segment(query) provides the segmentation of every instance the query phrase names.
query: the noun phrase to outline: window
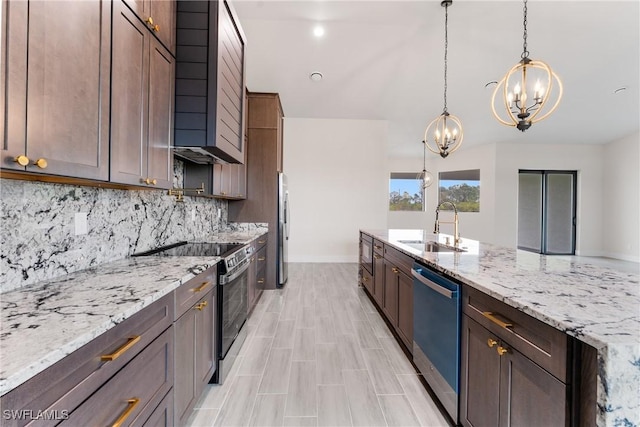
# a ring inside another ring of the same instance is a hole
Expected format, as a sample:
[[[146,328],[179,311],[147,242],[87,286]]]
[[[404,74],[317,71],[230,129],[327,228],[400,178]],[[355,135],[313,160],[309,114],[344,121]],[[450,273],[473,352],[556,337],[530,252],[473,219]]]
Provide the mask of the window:
[[[422,173],[404,173],[392,172],[390,175],[389,209],[392,211],[424,211],[424,192],[422,188]]]
[[[469,170],[442,172],[439,173],[439,204],[448,201],[454,203],[459,212],[480,212],[480,169],[473,170]],[[440,210],[453,210],[451,206],[445,205]]]

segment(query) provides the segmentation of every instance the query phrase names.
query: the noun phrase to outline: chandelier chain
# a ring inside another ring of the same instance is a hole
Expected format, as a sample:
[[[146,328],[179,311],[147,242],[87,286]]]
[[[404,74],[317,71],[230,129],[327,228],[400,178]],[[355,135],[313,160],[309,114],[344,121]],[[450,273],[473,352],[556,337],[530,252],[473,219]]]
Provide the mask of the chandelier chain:
[[[522,59],[528,58],[529,54],[529,52],[527,49],[527,0],[524,0],[523,15],[524,16],[523,21],[523,26],[524,30],[523,35],[523,52],[521,56]]]
[[[447,113],[447,63],[448,41],[448,4],[445,4],[445,41],[444,64],[444,104],[443,113]]]

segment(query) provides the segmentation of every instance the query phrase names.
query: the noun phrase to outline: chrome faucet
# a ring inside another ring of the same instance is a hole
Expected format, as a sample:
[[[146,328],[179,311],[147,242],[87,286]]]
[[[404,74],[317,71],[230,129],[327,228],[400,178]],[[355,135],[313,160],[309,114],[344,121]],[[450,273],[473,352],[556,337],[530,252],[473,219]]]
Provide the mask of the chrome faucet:
[[[444,201],[437,206],[436,211],[436,217],[434,227],[434,234],[438,234],[440,232],[440,228],[439,213],[440,209],[443,205],[448,204],[452,206],[454,210],[454,220],[451,222],[447,221],[442,223],[453,224],[454,228],[454,246],[457,246],[461,241],[459,233],[459,224],[457,206],[456,208],[455,204],[449,201]]]

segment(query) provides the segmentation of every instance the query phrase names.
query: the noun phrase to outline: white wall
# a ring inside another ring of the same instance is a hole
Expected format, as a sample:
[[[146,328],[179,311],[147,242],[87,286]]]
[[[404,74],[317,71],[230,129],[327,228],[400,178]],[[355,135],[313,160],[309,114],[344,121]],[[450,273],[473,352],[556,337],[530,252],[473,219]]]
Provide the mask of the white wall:
[[[604,187],[602,203],[603,208],[602,229],[604,230],[603,243],[604,256],[607,256],[631,261],[640,262],[640,140],[640,133],[636,133],[623,139],[606,144],[603,151],[604,172]]]
[[[577,197],[577,218],[576,255],[599,256],[603,254],[602,224],[603,202],[603,145],[565,144],[513,144],[503,143],[497,145],[496,156],[495,192],[496,196],[495,211],[495,229],[493,242],[510,247],[517,246],[517,221],[518,169],[563,170],[578,170]]]
[[[291,235],[289,243],[289,261],[294,262],[357,262],[359,237],[358,232],[359,228],[386,229],[387,195],[383,190],[388,184],[386,180],[387,121],[285,118],[284,127],[284,171],[288,178],[291,212]]]
[[[463,237],[488,242],[493,242],[494,210],[494,194],[495,144],[490,144],[479,146],[462,148],[444,160],[438,156],[430,154],[427,160],[427,169],[433,174],[434,182],[427,190],[426,199],[426,212],[388,212],[387,228],[423,229],[432,230],[434,225],[435,217],[435,211],[438,201],[438,172],[474,169],[480,169],[480,213],[462,212],[459,215],[460,235]],[[387,179],[390,172],[420,172],[422,168],[422,159],[401,159],[397,158],[389,160],[388,164]],[[446,224],[441,224],[441,232],[453,235],[453,226]],[[451,213],[441,213],[441,219],[447,221],[453,218]],[[386,188],[388,196],[388,184]]]

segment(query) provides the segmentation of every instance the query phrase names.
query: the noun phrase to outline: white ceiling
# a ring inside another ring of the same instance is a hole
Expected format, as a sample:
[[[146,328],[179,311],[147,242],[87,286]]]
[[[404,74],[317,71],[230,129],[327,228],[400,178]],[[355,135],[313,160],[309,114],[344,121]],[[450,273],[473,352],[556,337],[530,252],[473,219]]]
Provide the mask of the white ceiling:
[[[302,118],[380,119],[389,121],[389,156],[421,156],[424,129],[443,109],[444,11],[439,0],[389,1],[313,1],[235,0],[233,4],[247,37],[247,85],[250,91],[279,92],[286,117]],[[522,49],[522,1],[455,0],[449,12],[448,109],[461,119],[465,130],[464,146],[496,142],[575,143],[605,143],[633,133],[640,128],[640,1],[552,1],[530,0],[528,7],[528,45],[531,58],[546,61],[563,80],[564,96],[557,111],[545,121],[535,124],[525,133],[501,125],[493,118],[490,107],[492,89],[485,89],[486,82],[499,80],[510,67],[520,60]],[[312,31],[316,24],[322,24],[326,32],[322,38],[314,37]],[[325,76],[321,82],[310,81],[309,74],[318,70]],[[615,90],[624,86],[627,90],[614,94]]]

